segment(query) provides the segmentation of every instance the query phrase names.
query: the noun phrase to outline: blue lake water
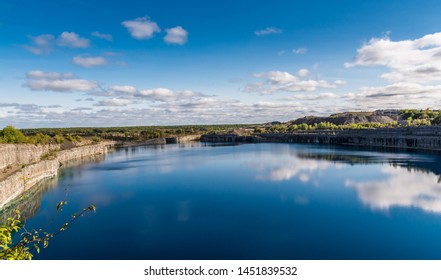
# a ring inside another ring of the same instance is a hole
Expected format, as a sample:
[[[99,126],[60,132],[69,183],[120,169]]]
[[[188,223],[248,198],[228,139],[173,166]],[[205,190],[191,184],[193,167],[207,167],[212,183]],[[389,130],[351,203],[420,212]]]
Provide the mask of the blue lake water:
[[[170,145],[154,147],[137,147],[118,150],[107,155],[100,161],[63,169],[58,179],[39,197],[41,204],[33,217],[27,221],[27,228],[40,227],[50,221],[56,212],[55,205],[67,195],[68,204],[54,224],[53,228],[68,219],[71,214],[92,203],[97,206],[97,212],[79,219],[67,230],[52,240],[48,248],[35,255],[35,259],[350,259],[441,259],[441,159],[438,155],[383,152],[351,148],[290,144],[251,144],[235,146],[208,146],[196,143],[191,145]]]

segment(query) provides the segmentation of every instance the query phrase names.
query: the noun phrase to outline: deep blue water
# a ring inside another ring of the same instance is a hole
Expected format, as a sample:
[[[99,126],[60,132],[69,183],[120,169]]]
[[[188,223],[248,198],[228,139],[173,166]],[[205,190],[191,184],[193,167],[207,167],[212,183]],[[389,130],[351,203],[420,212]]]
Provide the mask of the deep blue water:
[[[290,144],[252,144],[236,146],[206,146],[198,143],[190,146],[170,145],[159,147],[141,147],[122,149],[109,154],[101,161],[64,169],[54,186],[43,194],[40,208],[26,224],[28,229],[46,224],[56,213],[55,205],[67,195],[68,204],[52,226],[60,225],[73,213],[92,203],[97,206],[97,212],[79,219],[67,230],[52,240],[48,248],[35,255],[35,259],[441,259],[441,210],[440,157],[436,155],[380,152],[348,148]]]

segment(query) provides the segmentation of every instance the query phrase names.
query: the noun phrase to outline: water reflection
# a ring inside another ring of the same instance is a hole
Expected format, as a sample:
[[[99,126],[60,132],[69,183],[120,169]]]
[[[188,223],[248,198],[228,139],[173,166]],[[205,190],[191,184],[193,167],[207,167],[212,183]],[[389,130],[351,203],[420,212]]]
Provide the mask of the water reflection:
[[[54,177],[45,179],[18,198],[7,204],[0,212],[0,226],[6,223],[8,218],[13,217],[16,209],[20,210],[22,220],[25,221],[32,218],[40,209],[43,197],[46,192],[58,186],[59,180],[64,179],[69,180],[73,180],[77,177],[81,176],[82,169],[78,168],[71,168],[78,166],[91,163],[94,164],[101,162],[105,159],[105,155],[98,155],[94,156],[70,161],[64,165],[58,172],[58,175]],[[63,186],[64,188],[68,188],[70,186]]]
[[[290,157],[292,158],[266,161],[265,165],[258,168],[261,170],[266,170],[267,175],[262,175],[258,174],[256,178],[261,179],[275,181],[286,181],[296,177],[302,182],[306,182],[310,181],[311,177],[315,175],[321,171],[327,169],[334,165],[331,163],[316,160],[304,159],[296,157]]]
[[[379,209],[386,210],[392,207],[412,207],[421,209],[428,212],[432,212],[441,213],[441,186],[438,176],[432,173],[425,173],[418,170],[407,170],[401,167],[385,166],[380,171],[388,177],[383,180],[370,179],[361,181],[351,180],[346,180],[345,186],[356,189],[359,198],[363,203],[374,209]]]
[[[58,181],[58,177],[53,177],[43,181],[38,185],[26,192],[24,195],[8,204],[6,208],[2,209],[0,212],[0,225],[6,224],[8,218],[14,216],[16,209],[20,210],[22,220],[25,221],[31,218],[39,211],[44,194],[49,190],[57,186]]]
[[[385,166],[381,166],[379,171],[382,176],[357,178],[347,178],[344,183],[346,187],[355,189],[358,197],[362,203],[373,209],[387,210],[393,207],[411,207],[420,209],[427,212],[441,213],[441,168],[439,159],[436,155],[408,154],[395,154],[372,152],[368,152],[371,154],[364,154],[364,152],[342,151],[337,150],[325,152],[322,150],[312,151],[310,150],[306,152],[302,151],[296,154],[297,158],[305,160],[304,164],[310,164],[309,170],[315,170],[319,164],[310,161],[313,159],[319,162],[333,162],[334,164],[357,165],[382,164],[388,164]],[[292,172],[294,174],[298,168],[294,168]],[[325,168],[326,165],[320,165]]]

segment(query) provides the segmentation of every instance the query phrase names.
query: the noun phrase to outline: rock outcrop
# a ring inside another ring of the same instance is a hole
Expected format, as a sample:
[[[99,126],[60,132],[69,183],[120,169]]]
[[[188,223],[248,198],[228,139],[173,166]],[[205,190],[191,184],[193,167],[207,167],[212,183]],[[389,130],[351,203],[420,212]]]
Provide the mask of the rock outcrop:
[[[294,120],[291,124],[300,124],[305,123],[309,125],[312,125],[316,123],[327,122],[332,123],[336,125],[341,125],[363,123],[368,123],[372,122],[379,123],[389,123],[400,120],[398,114],[393,114],[388,111],[385,113],[382,111],[376,111],[374,112],[349,112],[337,114],[334,114],[328,117],[324,117],[308,116]]]
[[[15,166],[20,165],[25,165],[33,163],[40,161],[42,156],[50,152],[50,150],[59,150],[61,146],[57,145],[43,145],[21,144],[0,144],[0,172],[6,168]]]
[[[104,142],[98,144],[78,147],[63,151],[53,152],[52,159],[41,160],[44,155],[50,153],[56,148],[54,145],[48,146],[39,146],[23,144],[9,144],[0,146],[0,172],[4,173],[7,168],[20,166],[18,170],[0,181],[0,208],[4,207],[6,204],[37,184],[44,179],[56,176],[60,167],[70,161],[82,159],[95,155],[106,154],[109,148],[114,146],[115,142]]]

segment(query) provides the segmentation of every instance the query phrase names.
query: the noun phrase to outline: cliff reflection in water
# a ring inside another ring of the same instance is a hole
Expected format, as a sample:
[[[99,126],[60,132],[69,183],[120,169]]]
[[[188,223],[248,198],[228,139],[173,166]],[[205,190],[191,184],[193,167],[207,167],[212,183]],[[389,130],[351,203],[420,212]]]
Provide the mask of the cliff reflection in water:
[[[21,214],[22,220],[25,221],[33,217],[37,213],[40,208],[43,196],[49,190],[55,187],[58,181],[58,177],[53,177],[48,179],[47,179],[42,182],[22,195],[22,196],[8,204],[8,206],[0,211],[0,225],[6,224],[8,218],[13,217],[16,209],[20,210]]]
[[[321,171],[331,167],[340,168],[350,165],[379,165],[380,176],[360,176],[359,178],[345,174],[344,186],[356,190],[358,198],[362,203],[375,210],[387,210],[393,207],[412,207],[428,212],[441,214],[441,162],[438,156],[432,155],[370,152],[365,154],[365,152],[345,150],[325,150],[317,149],[304,151],[300,150],[296,153],[290,171],[287,171],[287,167],[273,170],[269,177],[278,180],[289,175],[298,175],[302,182]]]
[[[51,189],[58,186],[59,179],[64,178],[73,178],[79,175],[78,172],[81,172],[81,169],[72,169],[72,167],[90,163],[97,163],[101,162],[105,159],[105,155],[97,155],[90,157],[71,161],[64,165],[58,172],[58,176],[46,179],[41,182],[7,205],[0,213],[0,225],[5,224],[8,218],[13,217],[16,209],[20,210],[22,219],[24,221],[32,218],[39,211],[44,194]],[[63,187],[68,188],[68,185]]]

